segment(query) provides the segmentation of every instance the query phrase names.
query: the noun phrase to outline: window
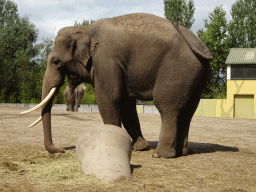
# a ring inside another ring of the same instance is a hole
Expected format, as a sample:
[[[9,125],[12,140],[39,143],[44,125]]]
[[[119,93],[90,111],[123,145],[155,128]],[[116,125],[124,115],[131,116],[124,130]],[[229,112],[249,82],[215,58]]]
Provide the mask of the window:
[[[256,64],[252,64],[248,65],[242,64],[244,65],[231,65],[231,79],[255,79],[256,81]]]

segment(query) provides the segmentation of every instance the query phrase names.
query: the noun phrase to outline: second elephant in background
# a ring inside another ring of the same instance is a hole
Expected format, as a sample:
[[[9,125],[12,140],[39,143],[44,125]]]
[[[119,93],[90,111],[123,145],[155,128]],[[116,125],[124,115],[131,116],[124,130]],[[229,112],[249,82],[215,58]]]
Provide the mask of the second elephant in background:
[[[81,99],[83,98],[86,88],[85,85],[81,84],[79,85],[75,88],[75,89],[73,94],[71,95],[69,88],[69,86],[67,86],[64,92],[65,100],[66,98],[67,107],[66,111],[74,111],[78,112],[78,108],[81,106],[79,104]]]

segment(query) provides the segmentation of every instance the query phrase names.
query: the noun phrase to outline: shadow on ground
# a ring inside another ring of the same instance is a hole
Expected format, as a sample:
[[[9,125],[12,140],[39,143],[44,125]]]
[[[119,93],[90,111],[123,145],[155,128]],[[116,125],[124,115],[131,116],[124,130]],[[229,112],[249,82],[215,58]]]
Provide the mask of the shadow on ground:
[[[69,146],[67,147],[63,147],[64,150],[76,150],[76,146]]]
[[[225,146],[216,144],[206,143],[202,143],[188,142],[188,155],[197,154],[207,153],[211,153],[219,151],[224,152],[238,152],[239,150],[238,148],[229,146]],[[155,149],[157,147],[158,141],[150,141],[148,142],[151,149]]]
[[[90,121],[91,119],[80,118],[76,116],[75,115],[75,111],[74,114],[53,114],[53,116],[63,116],[68,117],[68,118],[77,120],[82,121]]]

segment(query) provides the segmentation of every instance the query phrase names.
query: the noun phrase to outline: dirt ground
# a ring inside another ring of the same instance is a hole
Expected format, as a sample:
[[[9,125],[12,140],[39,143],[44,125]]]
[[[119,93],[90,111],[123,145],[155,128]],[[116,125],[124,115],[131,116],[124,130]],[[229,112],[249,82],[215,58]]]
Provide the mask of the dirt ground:
[[[209,117],[193,117],[191,124],[189,138],[189,155],[172,159],[155,159],[150,156],[157,144],[160,128],[160,116],[156,114],[139,114],[143,135],[150,142],[151,150],[139,152],[133,150],[131,162],[133,170],[132,178],[129,180],[121,180],[116,182],[110,183],[91,177],[84,175],[78,162],[74,148],[78,136],[82,133],[85,126],[93,128],[103,123],[99,113],[77,113],[67,112],[63,110],[52,110],[52,121],[53,141],[56,146],[67,149],[66,153],[51,155],[44,149],[42,123],[39,124],[32,128],[26,128],[38,118],[40,114],[40,110],[26,115],[19,114],[28,108],[21,108],[0,106],[0,191],[123,191],[210,191],[233,192],[256,191],[256,120],[250,119],[217,118]]]

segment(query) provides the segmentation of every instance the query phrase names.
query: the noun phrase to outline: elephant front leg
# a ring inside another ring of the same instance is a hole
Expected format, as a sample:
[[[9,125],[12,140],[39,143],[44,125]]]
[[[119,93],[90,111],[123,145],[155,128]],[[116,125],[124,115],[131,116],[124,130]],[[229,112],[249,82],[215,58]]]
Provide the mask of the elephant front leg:
[[[148,149],[148,142],[144,139],[142,134],[140,125],[137,112],[136,109],[136,100],[137,99],[133,98],[126,97],[126,98],[122,100],[121,116],[124,127],[131,137],[133,141],[133,149],[136,150],[143,150]]]
[[[71,104],[70,105],[70,111],[74,112],[74,103],[73,103]]]
[[[70,110],[69,105],[70,105],[68,101],[67,103],[66,101],[67,105],[66,111],[69,111]]]
[[[98,88],[95,86],[96,87],[95,90],[96,98],[99,110],[100,113],[103,120],[103,123],[106,124],[114,125],[120,127],[121,127],[121,119],[120,106],[118,100],[118,98],[114,100],[111,98],[113,98],[112,95],[109,95],[102,90],[103,89]]]
[[[74,111],[77,112],[78,112],[78,110],[79,106],[80,108],[79,103],[76,102],[75,104]]]

